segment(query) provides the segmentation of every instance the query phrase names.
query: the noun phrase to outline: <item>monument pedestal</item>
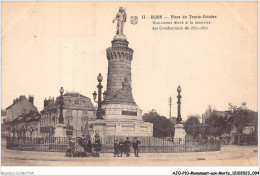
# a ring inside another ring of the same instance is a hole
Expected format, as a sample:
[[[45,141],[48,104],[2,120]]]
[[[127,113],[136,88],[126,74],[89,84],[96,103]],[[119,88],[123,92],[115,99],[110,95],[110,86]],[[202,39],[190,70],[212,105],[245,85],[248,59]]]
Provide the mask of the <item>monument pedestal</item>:
[[[174,138],[175,142],[178,142],[180,144],[185,144],[185,139],[186,133],[184,127],[185,126],[181,123],[177,124],[176,124],[174,128],[175,128]]]
[[[106,123],[105,128],[106,136],[149,136],[149,137],[153,136],[153,124],[148,122],[144,122],[142,119],[142,112],[138,107],[137,105],[117,104],[106,104],[102,106],[103,111],[104,109],[105,115],[103,115],[104,121]]]
[[[97,119],[95,121],[90,124],[91,128],[92,126],[92,130],[93,130],[95,135],[99,135],[100,138],[103,139],[106,133],[105,129],[106,123],[105,124],[104,120],[100,119],[101,120]]]
[[[58,123],[55,127],[54,137],[67,137],[65,125],[61,123]]]
[[[145,136],[149,137],[153,136],[153,124],[151,123],[141,121],[143,120],[129,119],[124,119],[123,120],[124,116],[120,116],[122,117],[117,119],[112,119],[96,120],[92,122],[91,121],[90,127],[94,134],[99,134],[100,138],[108,136],[121,136],[119,137],[128,136]]]

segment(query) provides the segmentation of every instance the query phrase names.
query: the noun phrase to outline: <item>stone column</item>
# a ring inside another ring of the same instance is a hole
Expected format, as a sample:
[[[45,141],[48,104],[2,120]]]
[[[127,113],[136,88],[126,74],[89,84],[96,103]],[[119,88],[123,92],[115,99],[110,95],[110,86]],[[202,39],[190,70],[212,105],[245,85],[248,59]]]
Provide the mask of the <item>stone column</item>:
[[[125,37],[124,35],[116,35],[111,43],[112,43],[112,47],[108,48],[107,47],[106,53],[107,51],[108,66],[107,83],[107,90],[106,96],[104,102],[104,104],[121,104],[136,105],[132,95],[131,76],[131,63],[133,56],[133,51],[132,49],[128,47],[128,42]]]

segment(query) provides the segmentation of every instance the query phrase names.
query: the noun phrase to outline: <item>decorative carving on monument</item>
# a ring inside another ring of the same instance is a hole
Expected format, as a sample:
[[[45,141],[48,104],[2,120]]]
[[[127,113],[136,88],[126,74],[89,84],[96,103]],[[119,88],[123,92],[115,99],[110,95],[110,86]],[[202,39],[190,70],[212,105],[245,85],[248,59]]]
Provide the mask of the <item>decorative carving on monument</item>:
[[[117,52],[124,53],[126,55],[132,55],[133,51],[131,48],[125,47],[109,47],[111,48],[107,48],[107,54],[116,53]]]
[[[122,80],[122,88],[120,89],[116,92],[114,97],[117,98],[128,98],[132,99],[132,91],[131,84],[128,78],[126,77],[125,77],[123,82]]]

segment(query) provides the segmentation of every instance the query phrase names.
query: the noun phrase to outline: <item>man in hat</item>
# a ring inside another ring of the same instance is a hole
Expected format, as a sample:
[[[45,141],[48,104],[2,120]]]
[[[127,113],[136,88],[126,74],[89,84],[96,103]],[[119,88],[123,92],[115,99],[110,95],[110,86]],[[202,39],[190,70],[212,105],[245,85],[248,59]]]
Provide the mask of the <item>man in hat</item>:
[[[117,157],[115,156],[119,157],[119,144],[117,138],[114,144],[114,157]]]
[[[139,157],[138,154],[138,148],[140,143],[142,143],[136,138],[138,137],[135,137],[133,142],[134,154],[135,152],[135,157]]]
[[[87,157],[90,157],[92,153],[92,147],[91,140],[89,135],[87,135],[86,138],[86,145],[85,143],[86,147],[86,153]]]
[[[124,143],[125,151],[126,153],[126,157],[129,157],[130,155],[130,147],[132,143],[129,141],[129,137],[126,137],[126,141]]]
[[[100,139],[98,135],[96,135],[95,138],[94,149],[96,153],[96,157],[99,157],[99,153],[101,150],[101,143]]]
[[[70,158],[71,156],[74,157],[75,149],[75,137],[74,139],[73,137],[69,139],[70,153]]]
[[[122,157],[122,155],[124,152],[124,143],[122,138],[121,138],[119,143],[119,147],[120,157]]]
[[[81,143],[84,150],[84,152],[82,152],[81,151],[80,156],[83,157],[87,156],[87,140],[86,135],[83,134],[81,140],[82,138]]]

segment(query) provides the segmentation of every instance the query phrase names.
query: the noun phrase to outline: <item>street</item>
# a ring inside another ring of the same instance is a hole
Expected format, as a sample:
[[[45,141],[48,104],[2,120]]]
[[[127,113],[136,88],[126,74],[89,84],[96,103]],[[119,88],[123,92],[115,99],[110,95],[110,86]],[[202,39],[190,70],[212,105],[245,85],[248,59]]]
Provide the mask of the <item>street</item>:
[[[65,153],[57,152],[47,152],[27,151],[9,150],[5,149],[5,142],[3,142],[1,146],[2,148],[2,159],[1,157],[2,166],[257,166],[258,162],[258,150],[257,146],[236,146],[230,145],[222,146],[221,151],[211,152],[201,152],[179,153],[141,153],[139,158],[134,157],[133,152],[129,158],[125,157],[125,154],[122,158],[120,157],[113,157],[113,153],[101,153],[99,158],[71,158],[65,157]]]

